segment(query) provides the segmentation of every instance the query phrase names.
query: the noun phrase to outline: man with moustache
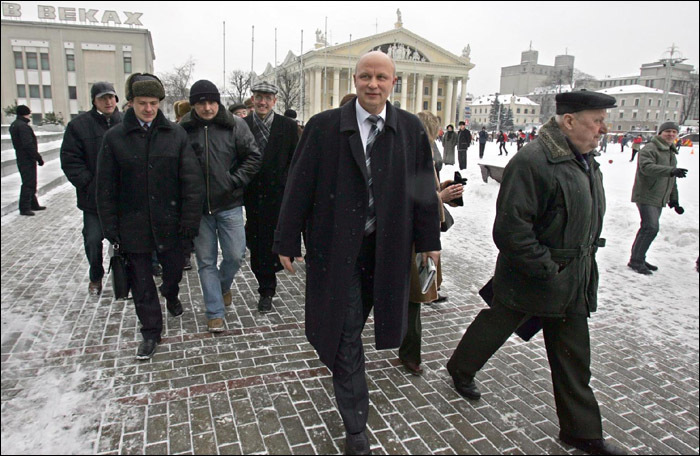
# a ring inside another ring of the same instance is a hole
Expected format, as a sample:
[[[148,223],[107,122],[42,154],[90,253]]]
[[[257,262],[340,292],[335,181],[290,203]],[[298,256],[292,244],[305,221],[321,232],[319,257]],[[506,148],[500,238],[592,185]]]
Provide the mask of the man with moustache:
[[[305,316],[307,338],[317,351],[322,362],[332,371],[335,395],[346,431],[345,454],[371,454],[366,429],[369,400],[361,333],[369,313],[374,308],[376,346],[379,350],[399,347],[406,332],[411,245],[425,262],[429,256],[438,264],[440,253],[440,216],[430,142],[420,121],[416,116],[395,107],[387,101],[397,80],[394,61],[382,52],[374,51],[362,56],[356,64],[354,79],[358,98],[339,108],[316,114],[307,124],[291,165],[276,233],[274,249],[286,270],[293,272],[293,260],[301,261],[301,232],[305,233],[307,276]]]

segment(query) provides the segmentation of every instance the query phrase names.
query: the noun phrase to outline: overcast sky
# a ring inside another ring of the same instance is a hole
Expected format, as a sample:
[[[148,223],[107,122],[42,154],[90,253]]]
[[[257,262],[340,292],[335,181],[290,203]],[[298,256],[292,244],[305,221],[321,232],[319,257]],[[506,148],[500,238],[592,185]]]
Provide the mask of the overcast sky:
[[[493,93],[499,89],[501,67],[520,64],[520,53],[528,49],[531,41],[533,49],[539,50],[539,64],[553,65],[555,55],[567,53],[575,56],[575,67],[596,77],[638,75],[641,64],[659,60],[674,43],[688,63],[698,68],[699,54],[699,2],[529,2],[239,2],[49,2],[18,2],[22,8],[22,20],[37,20],[37,5],[43,5],[98,9],[97,19],[106,10],[116,10],[124,21],[123,11],[142,12],[141,22],[152,34],[156,56],[155,73],[167,72],[192,56],[196,63],[195,79],[209,79],[221,86],[223,75],[223,21],[226,21],[226,72],[236,69],[249,70],[251,66],[251,31],[255,27],[254,71],[260,74],[268,62],[274,64],[275,50],[274,34],[277,27],[277,58],[280,64],[289,50],[299,55],[303,28],[305,52],[313,48],[316,29],[324,29],[327,16],[328,40],[333,44],[347,42],[351,33],[353,40],[392,29],[397,18],[395,9],[400,8],[404,27],[458,56],[468,43],[471,48],[471,62],[477,66],[470,72],[468,92],[477,95]]]

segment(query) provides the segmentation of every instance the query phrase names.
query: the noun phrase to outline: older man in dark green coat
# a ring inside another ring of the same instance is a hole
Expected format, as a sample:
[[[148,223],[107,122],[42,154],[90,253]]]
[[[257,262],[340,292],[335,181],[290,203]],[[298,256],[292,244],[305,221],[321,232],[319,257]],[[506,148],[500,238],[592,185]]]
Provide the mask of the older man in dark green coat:
[[[493,280],[494,298],[492,307],[480,312],[468,329],[447,365],[458,393],[470,399],[477,399],[481,396],[474,380],[475,375],[521,323],[534,315],[541,317],[546,347],[552,374],[556,406],[560,424],[560,440],[591,454],[623,454],[621,450],[603,440],[600,410],[590,385],[590,346],[587,319],[597,304],[598,273],[595,258],[596,249],[604,243],[600,238],[605,205],[602,177],[598,164],[591,155],[606,127],[606,109],[615,107],[615,98],[600,93],[581,91],[557,95],[557,116],[543,126],[537,139],[522,148],[505,169],[497,204],[497,212],[493,232],[495,242],[500,251]]]

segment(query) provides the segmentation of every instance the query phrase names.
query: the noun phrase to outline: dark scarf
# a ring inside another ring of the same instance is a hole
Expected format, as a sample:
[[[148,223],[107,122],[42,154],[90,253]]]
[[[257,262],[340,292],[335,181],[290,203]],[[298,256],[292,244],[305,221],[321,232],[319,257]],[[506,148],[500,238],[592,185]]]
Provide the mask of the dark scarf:
[[[274,112],[272,111],[262,120],[256,113],[252,113],[253,119],[253,125],[252,132],[254,135],[261,154],[263,153],[267,145],[274,116]]]

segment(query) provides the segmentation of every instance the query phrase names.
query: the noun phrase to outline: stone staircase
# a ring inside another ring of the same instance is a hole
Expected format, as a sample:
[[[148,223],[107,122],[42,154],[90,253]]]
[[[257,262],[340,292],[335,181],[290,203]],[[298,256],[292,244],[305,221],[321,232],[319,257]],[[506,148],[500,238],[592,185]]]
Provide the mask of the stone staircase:
[[[33,127],[37,137],[38,149],[44,160],[44,166],[38,167],[37,186],[37,194],[40,196],[68,181],[60,166],[60,149],[63,137],[63,127],[49,126]],[[18,203],[21,184],[21,177],[18,171],[15,153],[8,130],[9,125],[3,125],[1,141],[2,146],[1,157],[1,189],[2,190],[0,217],[18,210]]]

